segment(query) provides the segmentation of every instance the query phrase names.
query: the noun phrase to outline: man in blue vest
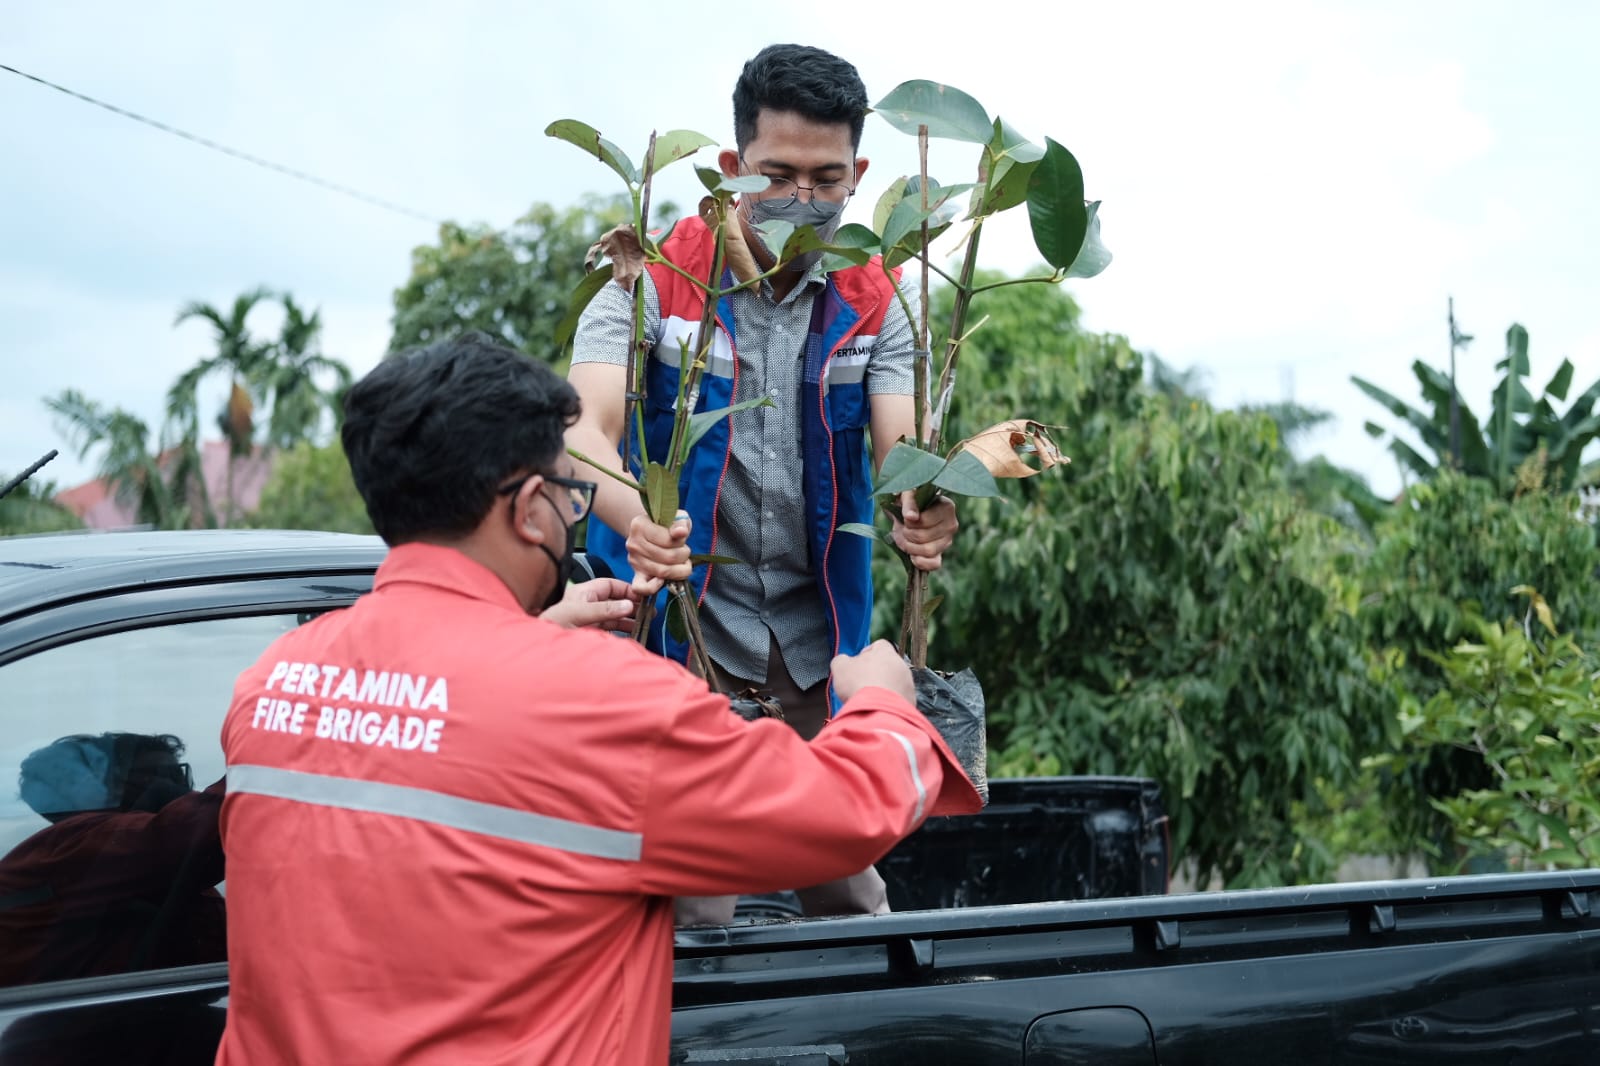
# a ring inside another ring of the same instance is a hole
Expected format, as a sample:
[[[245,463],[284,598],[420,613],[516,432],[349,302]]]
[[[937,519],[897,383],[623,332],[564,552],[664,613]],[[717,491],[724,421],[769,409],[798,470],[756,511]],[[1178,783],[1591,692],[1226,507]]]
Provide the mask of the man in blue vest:
[[[685,511],[669,530],[650,521],[636,493],[601,473],[586,547],[643,594],[655,593],[666,580],[688,580],[700,597],[702,627],[724,691],[754,687],[779,699],[787,721],[809,740],[832,713],[826,675],[833,655],[855,653],[869,643],[872,541],[837,529],[844,523],[873,521],[872,474],[898,439],[914,433],[913,370],[916,354],[911,322],[878,262],[826,274],[814,255],[795,261],[767,280],[719,301],[716,336],[698,403],[701,411],[764,396],[774,403],[726,418],[694,448],[681,487]],[[733,93],[737,150],[723,149],[718,164],[727,176],[759,174],[771,179],[766,191],[741,198],[737,211],[744,242],[764,272],[775,263],[754,226],[778,218],[831,235],[869,165],[858,150],[869,99],[855,67],[819,48],[774,44],[746,63]],[[581,396],[583,415],[567,436],[570,446],[621,472],[629,359],[634,317],[632,296],[608,284],[588,307],[578,326],[569,380]],[[645,442],[631,441],[631,474],[639,476],[638,454],[663,459],[677,392],[681,339],[695,334],[706,298],[677,272],[657,264],[645,274]],[[937,570],[958,526],[953,505],[945,499],[919,513],[907,492],[891,535],[921,570]],[[871,869],[845,882],[800,890],[808,914],[887,911],[881,878]],[[661,245],[667,258],[685,272],[704,279],[710,269],[713,235],[697,217],[680,221]],[[732,900],[679,904],[684,922],[726,921],[732,915]],[[682,661],[685,651],[657,614],[651,646]],[[690,553],[732,557],[741,563],[691,566]],[[907,277],[903,282],[913,314],[920,298]]]

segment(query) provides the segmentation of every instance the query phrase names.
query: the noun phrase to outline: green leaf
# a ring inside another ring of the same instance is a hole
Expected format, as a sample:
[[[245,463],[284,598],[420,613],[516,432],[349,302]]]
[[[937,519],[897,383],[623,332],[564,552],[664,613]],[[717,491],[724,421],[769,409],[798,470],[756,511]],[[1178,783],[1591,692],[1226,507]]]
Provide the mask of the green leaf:
[[[666,601],[665,612],[665,625],[670,637],[680,642],[686,642],[689,638],[685,611],[677,596],[669,593]]]
[[[659,463],[651,462],[646,466],[644,482],[647,499],[647,509],[652,521],[661,526],[670,526],[679,508],[679,487],[678,476]]]
[[[874,495],[896,495],[906,490],[919,488],[932,482],[947,465],[941,456],[924,450],[902,440],[897,443],[886,457],[880,470],[878,483],[873,488]]]
[[[696,164],[694,168],[696,174],[704,188],[711,193],[716,193],[724,180],[724,176],[720,169]]]
[[[1004,157],[994,164],[996,176],[986,195],[982,186],[974,194],[969,214],[973,217],[995,214],[1015,207],[1026,199],[1031,178],[1040,160],[1019,161]]]
[[[823,269],[827,271],[839,270],[852,265],[865,265],[879,249],[878,235],[864,225],[853,223],[842,227],[835,233],[832,241],[824,246]]]
[[[771,179],[761,174],[731,176],[724,177],[712,191],[717,192],[725,192],[737,194],[756,193],[763,191],[771,184]]]
[[[894,180],[879,198],[874,207],[872,230],[876,233],[882,232],[894,208],[903,199],[908,182],[907,178],[903,176]]]
[[[891,267],[898,266],[921,254],[923,244],[920,226],[910,233],[894,248],[884,255],[884,262]],[[950,228],[951,223],[947,221],[936,224],[931,224],[928,233],[929,246]]]
[[[1001,495],[996,480],[981,460],[969,452],[963,450],[957,452],[933,480],[933,484],[949,494],[970,497],[991,497]]]
[[[1112,255],[1101,241],[1098,213],[1099,201],[1094,201],[1088,205],[1089,225],[1079,253],[1066,272],[1066,277],[1079,278],[1091,278],[1102,272],[1112,262]]]
[[[759,407],[776,407],[769,395],[757,398],[740,402],[724,408],[699,412],[690,416],[687,428],[684,455],[720,421],[734,413]]]
[[[925,622],[930,619],[935,611],[944,601],[945,597],[942,595],[930,596],[924,601],[923,608],[923,618]]]
[[[612,280],[614,264],[609,261],[601,264],[582,279],[571,295],[566,313],[556,327],[553,340],[560,351],[565,351],[574,336],[576,326],[583,311],[603,287]]]
[[[814,252],[830,252],[843,258],[855,265],[863,265],[871,259],[871,253],[862,249],[837,246],[822,239],[812,225],[803,225],[794,230],[784,243],[781,250],[781,258],[785,261],[791,260],[798,256]]]
[[[695,566],[706,564],[719,565],[744,565],[744,561],[732,556],[706,553],[691,554],[690,561]]]
[[[771,219],[758,224],[756,228],[763,242],[772,255],[781,260],[784,258],[785,245],[796,231],[796,227],[793,223],[780,219]]]
[[[973,183],[961,183],[949,185],[941,185],[937,180],[929,177],[929,209],[938,209],[946,207],[955,197],[979,187]],[[906,179],[905,198],[921,207],[921,182],[920,175],[912,175]],[[954,218],[954,207],[944,213],[949,217]]]
[[[1076,160],[1066,148],[1047,137],[1045,154],[1030,177],[1027,201],[1030,223],[1037,248],[1048,264],[1057,269],[1066,269],[1072,266],[1082,248],[1089,224],[1082,172]]]
[[[997,117],[993,125],[994,133],[987,146],[990,153],[997,158],[1008,157],[1020,163],[1036,162],[1044,157],[1045,149],[1035,144],[1013,128],[1002,118]]]
[[[1496,364],[1495,370],[1504,370],[1512,376],[1525,377],[1530,371],[1528,352],[1529,340],[1527,330],[1521,324],[1514,324],[1507,329],[1506,340],[1506,356]]]
[[[652,158],[652,170],[657,173],[675,161],[688,157],[702,148],[714,146],[716,141],[692,130],[678,129],[656,136]]]
[[[1569,359],[1564,359],[1557,371],[1543,391],[1546,396],[1559,400],[1565,400],[1574,375],[1574,367]]]
[[[985,109],[971,96],[950,86],[926,80],[916,80],[903,83],[874,105],[874,110],[895,128],[915,137],[921,125],[927,125],[929,136],[981,144],[987,143],[993,133],[993,125]]]
[[[974,194],[969,207],[969,217],[978,217],[998,213],[1016,206],[1025,200],[1030,177],[1037,163],[1043,158],[1044,150],[1025,138],[1002,119],[996,118],[994,125],[994,134],[984,149],[980,175],[984,180]]]
[[[931,217],[935,209],[922,210],[919,202],[908,195],[893,209],[882,233],[881,246],[886,256],[913,235],[917,238],[909,247],[920,248],[920,227],[923,220]]]
[[[605,139],[591,126],[576,120],[566,119],[551,123],[545,130],[546,134],[574,145],[605,163],[631,187],[641,181],[641,176],[627,155],[618,147]]]
[[[837,527],[837,531],[876,540],[883,539],[876,528],[872,525],[867,523],[843,523]]]

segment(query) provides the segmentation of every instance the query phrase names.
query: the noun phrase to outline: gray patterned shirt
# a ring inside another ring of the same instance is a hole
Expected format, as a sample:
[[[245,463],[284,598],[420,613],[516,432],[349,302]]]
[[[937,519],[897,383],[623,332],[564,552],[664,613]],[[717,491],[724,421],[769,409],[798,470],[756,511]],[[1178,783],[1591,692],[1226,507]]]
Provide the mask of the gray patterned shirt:
[[[827,678],[832,649],[806,537],[799,406],[804,348],[815,299],[824,287],[824,272],[816,265],[781,303],[774,301],[770,283],[763,282],[760,292],[745,288],[732,296],[739,374],[734,403],[769,395],[776,404],[731,415],[733,448],[719,502],[717,554],[742,559],[742,565],[718,565],[700,618],[711,656],[724,673],[753,681],[765,681],[771,642],[775,640],[793,681],[804,690]],[[575,335],[573,363],[596,362],[625,366],[631,338],[632,295],[608,283],[585,309]],[[888,310],[866,370],[868,394],[912,395],[914,388],[914,337],[903,307],[895,299]],[[652,346],[660,336],[659,298],[647,272],[645,276],[645,336]],[[901,281],[915,314],[919,294],[909,271]]]

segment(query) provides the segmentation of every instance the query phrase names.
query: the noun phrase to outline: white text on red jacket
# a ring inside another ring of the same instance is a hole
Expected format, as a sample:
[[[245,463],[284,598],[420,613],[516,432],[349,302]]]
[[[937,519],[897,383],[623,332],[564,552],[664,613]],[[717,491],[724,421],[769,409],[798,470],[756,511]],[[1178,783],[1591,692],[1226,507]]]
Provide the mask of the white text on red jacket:
[[[447,678],[313,663],[278,661],[272,668],[264,688],[280,695],[259,697],[254,710],[251,728],[305,736],[306,719],[315,706],[316,716],[311,728],[314,737],[338,742],[437,753],[445,720],[425,714],[390,713],[376,708],[449,713]],[[291,696],[311,696],[314,702],[284,698]]]

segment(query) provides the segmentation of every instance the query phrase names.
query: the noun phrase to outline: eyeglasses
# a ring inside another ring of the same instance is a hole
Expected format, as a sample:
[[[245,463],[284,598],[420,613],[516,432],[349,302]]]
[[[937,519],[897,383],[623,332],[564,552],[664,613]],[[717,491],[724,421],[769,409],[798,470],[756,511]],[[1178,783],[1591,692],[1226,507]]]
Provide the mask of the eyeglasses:
[[[838,182],[826,182],[811,186],[804,186],[788,178],[765,174],[759,174],[770,181],[768,188],[757,194],[757,198],[780,207],[786,207],[795,202],[800,191],[810,192],[810,203],[822,202],[831,205],[843,205],[855,193],[853,187]]]
[[[557,496],[555,502],[559,503],[564,498],[567,504],[570,525],[585,519],[590,512],[597,487],[596,482],[566,478],[547,474],[541,475],[546,483],[566,490]],[[496,489],[496,496],[514,496],[533,474],[528,474]]]

